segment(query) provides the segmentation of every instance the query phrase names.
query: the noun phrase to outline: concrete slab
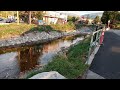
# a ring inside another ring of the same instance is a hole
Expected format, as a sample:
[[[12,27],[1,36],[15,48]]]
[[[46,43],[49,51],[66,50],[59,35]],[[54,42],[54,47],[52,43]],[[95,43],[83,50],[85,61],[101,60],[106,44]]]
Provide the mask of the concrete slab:
[[[89,70],[88,70],[87,74],[86,79],[105,79],[105,78]]]

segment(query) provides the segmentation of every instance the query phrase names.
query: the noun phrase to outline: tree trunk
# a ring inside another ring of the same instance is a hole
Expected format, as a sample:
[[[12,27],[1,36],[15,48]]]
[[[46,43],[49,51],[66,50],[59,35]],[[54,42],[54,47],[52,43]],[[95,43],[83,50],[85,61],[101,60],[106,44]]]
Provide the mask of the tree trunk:
[[[31,24],[31,11],[29,11],[29,24]]]
[[[17,11],[17,25],[19,25],[19,11]]]

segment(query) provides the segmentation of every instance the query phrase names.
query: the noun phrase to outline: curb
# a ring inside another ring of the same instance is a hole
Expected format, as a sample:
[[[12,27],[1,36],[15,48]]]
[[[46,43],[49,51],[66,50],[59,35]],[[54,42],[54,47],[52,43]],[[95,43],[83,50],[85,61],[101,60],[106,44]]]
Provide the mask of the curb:
[[[94,58],[100,47],[100,45],[97,45],[97,46],[90,56],[89,60],[84,64],[88,64],[90,68],[90,66]],[[87,74],[88,76],[89,67],[84,74],[83,73],[82,79],[87,79]]]

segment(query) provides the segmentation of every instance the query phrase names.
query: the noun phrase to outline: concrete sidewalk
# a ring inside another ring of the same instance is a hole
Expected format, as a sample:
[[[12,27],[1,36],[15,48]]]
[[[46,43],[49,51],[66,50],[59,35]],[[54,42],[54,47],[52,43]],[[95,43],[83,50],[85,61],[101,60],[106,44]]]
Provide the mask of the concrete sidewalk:
[[[100,47],[100,48],[95,56],[95,58],[94,58],[92,63],[89,69],[86,79],[120,79],[120,30],[109,30],[111,31],[107,31],[105,32],[104,45]]]

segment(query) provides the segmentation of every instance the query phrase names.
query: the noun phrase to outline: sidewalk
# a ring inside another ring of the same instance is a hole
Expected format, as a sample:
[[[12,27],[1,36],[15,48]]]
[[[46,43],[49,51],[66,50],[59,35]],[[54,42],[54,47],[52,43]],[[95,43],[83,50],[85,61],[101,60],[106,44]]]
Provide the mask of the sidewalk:
[[[106,31],[105,34],[104,42],[104,46],[101,46],[94,58],[88,72],[86,79],[120,79],[120,30],[109,30],[111,31]]]

